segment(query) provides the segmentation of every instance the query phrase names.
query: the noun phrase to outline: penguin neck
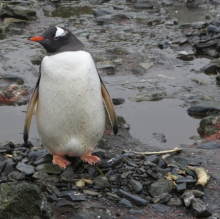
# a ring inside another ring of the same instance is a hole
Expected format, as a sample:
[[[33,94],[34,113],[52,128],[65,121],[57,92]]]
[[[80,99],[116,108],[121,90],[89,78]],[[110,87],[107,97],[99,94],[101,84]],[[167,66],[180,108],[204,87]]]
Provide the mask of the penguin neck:
[[[49,56],[64,52],[79,51],[85,51],[85,47],[74,35],[69,42],[69,43],[58,49],[57,51],[53,52],[49,53],[51,52],[47,52],[48,57]]]

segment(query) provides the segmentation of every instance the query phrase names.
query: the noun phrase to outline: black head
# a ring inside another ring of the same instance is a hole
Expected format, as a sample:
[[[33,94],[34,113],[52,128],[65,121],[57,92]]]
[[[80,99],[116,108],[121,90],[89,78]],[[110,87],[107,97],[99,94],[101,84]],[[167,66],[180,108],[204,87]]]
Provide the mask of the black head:
[[[84,45],[68,30],[64,28],[58,27],[48,27],[41,35],[37,36],[32,36],[28,38],[29,40],[34,41],[39,43],[45,48],[48,53],[56,53],[68,51],[75,51],[82,50],[84,49]]]

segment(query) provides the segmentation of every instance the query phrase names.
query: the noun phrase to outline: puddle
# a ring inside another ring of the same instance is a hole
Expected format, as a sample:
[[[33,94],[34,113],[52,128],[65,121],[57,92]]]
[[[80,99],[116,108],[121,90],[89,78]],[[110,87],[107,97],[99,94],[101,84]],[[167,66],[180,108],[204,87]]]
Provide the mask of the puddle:
[[[0,125],[0,129],[1,131],[0,136],[1,142],[10,141],[14,143],[23,143],[23,131],[25,118],[27,107],[28,106],[14,106],[16,107],[10,106],[1,106],[0,109],[0,121],[1,121]],[[30,131],[30,140],[37,138],[38,138],[37,129],[36,125],[35,118],[33,118]]]
[[[69,18],[73,16],[78,17],[82,16],[83,15],[93,15],[94,12],[93,11],[90,7],[85,6],[81,7],[63,6],[61,7],[60,7],[54,10],[51,14],[52,17],[56,17]]]
[[[204,21],[205,19],[205,15],[209,13],[210,12],[206,9],[201,7],[192,7],[178,6],[174,6],[168,13],[172,19],[174,17],[179,19],[179,25],[186,23],[191,23],[195,22]]]

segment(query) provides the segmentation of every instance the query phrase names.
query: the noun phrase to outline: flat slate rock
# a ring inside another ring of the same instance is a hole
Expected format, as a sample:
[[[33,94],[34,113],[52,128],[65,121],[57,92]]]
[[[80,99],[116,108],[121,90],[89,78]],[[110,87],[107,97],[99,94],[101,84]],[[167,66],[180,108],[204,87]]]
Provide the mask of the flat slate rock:
[[[121,189],[119,189],[119,194],[120,194],[122,195],[133,203],[137,204],[135,205],[143,206],[147,205],[148,201],[144,199],[137,196],[133,195],[132,194],[125,191]]]

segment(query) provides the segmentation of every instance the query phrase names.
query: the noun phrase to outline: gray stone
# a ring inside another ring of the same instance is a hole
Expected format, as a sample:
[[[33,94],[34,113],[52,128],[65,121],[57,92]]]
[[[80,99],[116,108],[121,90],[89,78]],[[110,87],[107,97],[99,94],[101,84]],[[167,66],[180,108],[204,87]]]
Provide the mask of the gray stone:
[[[162,213],[167,212],[170,208],[170,207],[163,204],[152,204],[151,207],[152,208],[154,212],[158,213]]]
[[[52,214],[52,210],[45,196],[41,191],[38,186],[26,183],[27,182],[16,182],[14,183],[4,183],[0,184],[0,218],[5,219],[20,218],[25,219],[29,219],[35,216],[39,216],[43,218],[51,218]]]
[[[31,57],[31,61],[33,65],[40,65],[42,60],[44,56],[44,54],[40,54],[42,53],[38,54],[37,54]]]
[[[147,70],[155,64],[152,62],[148,62],[150,63],[140,63],[139,66],[146,70]]]
[[[154,101],[163,99],[166,95],[167,97],[167,93],[163,90],[157,90],[150,92],[140,93],[132,97],[129,97],[130,100],[138,102],[145,101]]]
[[[27,7],[28,6],[12,5],[8,5],[10,4],[3,6],[0,11],[0,17],[6,16],[9,17],[15,17],[21,19],[29,20],[33,20],[37,18],[36,15],[36,11],[34,11],[34,10]]]
[[[183,193],[186,189],[186,183],[185,182],[183,183],[177,184],[176,189],[178,193]]]
[[[164,193],[168,193],[169,194],[172,190],[173,186],[173,182],[169,180],[164,179],[160,179],[156,182],[151,184],[148,189],[149,192],[152,197],[158,196]]]
[[[208,210],[207,206],[202,200],[198,198],[194,198],[193,200],[192,198],[192,210],[193,214],[197,217],[208,217],[212,215],[212,213]]]
[[[162,204],[168,202],[172,196],[173,195],[171,195],[167,193],[164,193],[158,196],[155,196],[152,200],[154,204],[158,203]]]
[[[171,198],[166,204],[166,205],[171,206],[183,206],[183,201],[179,198]]]
[[[111,186],[110,183],[109,183],[107,178],[103,176],[99,175],[100,176],[95,177],[93,180],[95,184],[103,188],[106,188]]]
[[[205,102],[194,105],[188,108],[187,111],[190,115],[198,115],[202,117],[206,116],[210,116],[210,114],[212,114],[217,115],[220,111],[220,104],[219,102],[209,101],[207,102]]]
[[[60,174],[62,172],[59,166],[55,165],[54,165],[51,163],[45,163],[47,164],[42,164],[36,167],[36,171],[38,171],[42,170],[47,173],[54,174]]]
[[[83,193],[89,195],[94,196],[98,196],[99,194],[99,193],[94,191],[88,190],[83,190]]]
[[[147,205],[148,201],[139,197],[139,196],[132,195],[132,194],[125,191],[121,189],[119,189],[119,194],[120,194],[122,195],[133,203],[139,206],[143,206]]]
[[[191,204],[192,199],[194,199],[195,198],[193,193],[191,191],[187,190],[182,194],[181,198],[183,199],[183,200],[186,207],[189,207]]]
[[[48,175],[44,170],[40,170],[40,171],[35,172],[32,177],[36,179],[44,179],[48,177]]]
[[[133,207],[132,203],[128,200],[124,198],[122,198],[119,202],[120,205],[124,207],[131,208]]]
[[[196,198],[200,198],[204,196],[205,194],[205,193],[199,190],[190,190]]]
[[[22,173],[18,171],[15,171],[11,172],[9,175],[8,173],[8,178],[12,181],[16,181],[23,180],[25,178],[25,174]]]
[[[131,182],[130,183],[135,193],[136,193],[140,192],[143,188],[143,185],[138,181],[133,179],[129,181]]]
[[[26,163],[19,162],[16,167],[16,169],[20,171],[21,172],[26,175],[30,175],[34,173],[34,167],[30,165],[24,164]]]
[[[219,52],[214,49],[209,49],[207,52],[208,55],[215,58],[219,57]]]
[[[203,73],[210,74],[217,74],[219,72],[220,68],[220,60],[218,59],[210,61],[210,63],[204,66],[201,70],[205,72]]]

